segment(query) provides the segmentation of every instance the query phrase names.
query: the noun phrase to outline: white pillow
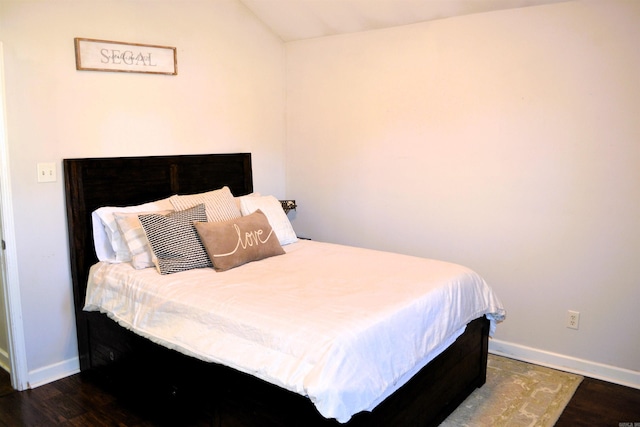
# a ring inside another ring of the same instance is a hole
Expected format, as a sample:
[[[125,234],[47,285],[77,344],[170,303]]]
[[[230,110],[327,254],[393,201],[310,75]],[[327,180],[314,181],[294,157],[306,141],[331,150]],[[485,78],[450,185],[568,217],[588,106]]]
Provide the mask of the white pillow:
[[[131,255],[128,247],[118,227],[114,214],[115,212],[126,213],[137,213],[170,210],[174,210],[172,205],[168,198],[135,206],[121,207],[102,207],[92,212],[92,216],[94,245],[99,260],[113,263],[128,262],[131,260]]]
[[[116,262],[116,256],[109,239],[104,225],[101,220],[96,211],[92,212],[92,227],[95,252],[99,261]]]
[[[242,196],[238,196],[234,197],[234,199],[239,210],[241,211],[241,201],[243,198],[252,197],[257,197],[261,196],[261,194],[257,192],[255,192]]]
[[[293,228],[281,205],[280,201],[273,196],[254,196],[250,197],[245,197],[240,199],[241,209],[243,215],[248,215],[260,209],[265,214],[272,228],[276,234],[281,245],[289,244],[298,241],[297,237]]]

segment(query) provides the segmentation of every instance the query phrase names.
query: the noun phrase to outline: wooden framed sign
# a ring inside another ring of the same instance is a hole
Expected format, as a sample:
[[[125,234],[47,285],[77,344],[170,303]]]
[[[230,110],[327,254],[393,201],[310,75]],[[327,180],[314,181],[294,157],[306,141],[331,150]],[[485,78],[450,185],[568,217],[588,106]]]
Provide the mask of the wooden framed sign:
[[[177,75],[177,65],[176,48],[163,46],[129,43],[81,38],[75,38],[76,70],[127,72],[145,73]]]

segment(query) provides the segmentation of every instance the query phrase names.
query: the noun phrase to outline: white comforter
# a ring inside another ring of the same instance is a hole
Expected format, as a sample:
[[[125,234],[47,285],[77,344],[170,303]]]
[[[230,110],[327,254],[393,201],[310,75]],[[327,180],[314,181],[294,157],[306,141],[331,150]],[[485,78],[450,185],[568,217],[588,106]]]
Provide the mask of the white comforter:
[[[162,276],[153,269],[135,270],[128,264],[97,263],[90,274],[85,310],[103,312],[127,328],[158,343],[203,360],[221,363],[309,397],[323,416],[345,422],[357,412],[372,409],[455,340],[469,321],[486,314],[491,321],[491,333],[505,312],[500,302],[481,277],[465,267],[445,262],[338,245],[301,240],[284,248],[288,253],[219,273],[209,268]]]

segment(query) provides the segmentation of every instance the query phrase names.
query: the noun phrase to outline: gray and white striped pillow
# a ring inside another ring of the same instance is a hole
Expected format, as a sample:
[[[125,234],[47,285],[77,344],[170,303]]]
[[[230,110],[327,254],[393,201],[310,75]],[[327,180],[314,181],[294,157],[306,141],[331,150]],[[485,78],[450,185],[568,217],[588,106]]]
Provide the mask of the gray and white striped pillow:
[[[202,203],[205,205],[207,216],[209,222],[216,222],[239,218],[242,216],[233,195],[228,187],[226,186],[219,189],[203,193],[188,195],[173,195],[169,199],[175,210],[184,210]]]
[[[212,267],[211,262],[193,224],[195,221],[206,222],[207,218],[204,204],[200,204],[188,209],[164,215],[152,213],[138,216],[143,227],[153,252],[155,265],[160,274],[170,274],[197,268]]]
[[[121,233],[122,237],[130,251],[131,261],[132,266],[136,269],[143,269],[155,266],[153,253],[143,227],[139,219],[139,215],[152,214],[166,215],[175,211],[167,210],[165,211],[153,211],[133,213],[126,213],[114,212],[113,214]]]

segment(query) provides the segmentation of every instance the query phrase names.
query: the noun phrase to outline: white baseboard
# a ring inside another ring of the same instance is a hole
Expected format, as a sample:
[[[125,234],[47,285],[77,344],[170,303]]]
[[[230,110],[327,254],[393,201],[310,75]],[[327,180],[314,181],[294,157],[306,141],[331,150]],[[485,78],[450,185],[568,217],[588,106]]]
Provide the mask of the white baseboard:
[[[79,361],[78,356],[74,358],[70,359],[32,371],[29,371],[28,376],[28,388],[35,388],[49,383],[75,374],[80,372],[79,365]]]
[[[489,352],[496,355],[503,356],[526,362],[602,380],[613,383],[638,389],[640,389],[640,372],[616,367],[595,362],[524,346],[495,339],[490,339],[489,344]]]

